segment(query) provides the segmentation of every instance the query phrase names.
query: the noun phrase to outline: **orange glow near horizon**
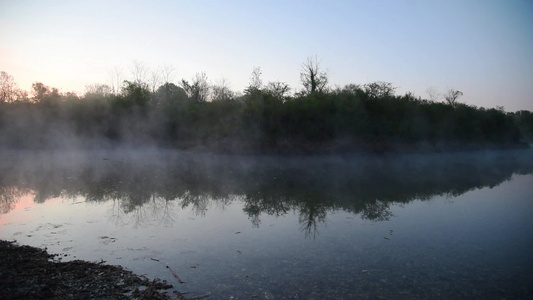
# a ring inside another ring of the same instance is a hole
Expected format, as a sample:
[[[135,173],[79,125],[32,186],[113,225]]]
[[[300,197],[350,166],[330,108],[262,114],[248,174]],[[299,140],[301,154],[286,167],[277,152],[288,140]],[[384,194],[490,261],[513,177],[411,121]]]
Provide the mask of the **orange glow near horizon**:
[[[34,201],[36,193],[32,191],[21,196],[13,203],[11,203],[11,208],[4,214],[0,216],[0,225],[4,225],[10,223],[12,220],[12,215],[15,214],[17,215],[17,221],[24,221],[29,220],[29,216],[24,214],[18,214],[25,209],[29,208],[35,205]],[[22,219],[19,218],[22,217]]]

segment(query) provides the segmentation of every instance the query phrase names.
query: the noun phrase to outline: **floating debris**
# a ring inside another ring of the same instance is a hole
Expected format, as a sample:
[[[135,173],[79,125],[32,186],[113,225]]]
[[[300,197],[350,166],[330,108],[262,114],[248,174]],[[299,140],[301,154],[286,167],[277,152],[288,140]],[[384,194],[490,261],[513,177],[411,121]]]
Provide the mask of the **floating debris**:
[[[166,268],[168,268],[172,274],[178,281],[181,285],[182,284],[187,282],[181,280],[179,276],[167,265]]]

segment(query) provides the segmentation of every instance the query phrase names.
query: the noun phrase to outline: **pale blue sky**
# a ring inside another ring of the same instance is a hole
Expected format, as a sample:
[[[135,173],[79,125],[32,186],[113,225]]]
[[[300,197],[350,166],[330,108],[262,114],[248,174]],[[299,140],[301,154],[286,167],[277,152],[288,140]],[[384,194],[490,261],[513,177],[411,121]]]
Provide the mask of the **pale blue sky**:
[[[380,1],[86,1],[18,1],[0,0],[0,69],[12,75],[22,88],[30,89],[32,82],[39,81],[64,91],[84,92],[85,85],[110,82],[109,73],[115,66],[123,67],[126,78],[135,59],[154,69],[162,65],[175,66],[174,81],[191,78],[196,72],[205,71],[212,83],[227,79],[235,91],[242,91],[248,83],[253,68],[258,65],[263,71],[263,81],[281,81],[289,83],[294,90],[300,90],[299,69],[307,57],[316,55],[321,59],[323,67],[329,70],[331,84],[366,83],[379,80],[392,82],[401,94],[410,91],[427,98],[426,89],[432,86],[442,92],[451,87],[464,92],[462,102],[485,107],[504,106],[508,112],[523,109],[533,110],[533,1],[526,0],[436,1]]]

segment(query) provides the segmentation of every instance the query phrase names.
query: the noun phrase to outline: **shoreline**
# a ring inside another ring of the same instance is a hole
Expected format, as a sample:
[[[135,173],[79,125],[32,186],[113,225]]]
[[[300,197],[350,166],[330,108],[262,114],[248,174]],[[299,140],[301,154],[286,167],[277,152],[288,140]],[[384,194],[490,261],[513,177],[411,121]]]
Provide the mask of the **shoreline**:
[[[103,261],[99,263],[77,260],[62,263],[60,254],[50,254],[44,249],[19,244],[15,241],[0,240],[0,298],[5,299],[163,299],[186,299],[183,294],[175,290],[173,291],[174,286],[159,278],[149,279],[143,276],[137,275],[123,267],[114,265],[108,265]]]
[[[86,151],[104,151],[156,149],[167,151],[180,151],[189,153],[256,156],[267,155],[277,155],[284,156],[303,155],[307,156],[320,155],[349,155],[353,154],[366,155],[401,154],[435,154],[465,152],[518,150],[531,149],[533,145],[527,142],[509,144],[475,143],[413,143],[385,142],[366,143],[347,140],[337,140],[328,142],[316,143],[305,142],[297,143],[284,141],[272,144],[233,142],[223,141],[209,141],[205,143],[134,143],[74,144],[69,146],[47,145],[40,147],[0,147],[0,151]]]

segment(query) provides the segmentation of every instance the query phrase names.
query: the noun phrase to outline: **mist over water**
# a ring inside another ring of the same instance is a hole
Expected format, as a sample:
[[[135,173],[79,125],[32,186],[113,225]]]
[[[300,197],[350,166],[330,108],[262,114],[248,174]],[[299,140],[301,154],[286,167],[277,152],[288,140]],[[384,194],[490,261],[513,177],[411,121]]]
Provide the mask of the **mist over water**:
[[[259,156],[225,155],[145,148],[108,151],[3,151],[0,166],[0,238],[47,248],[52,252],[68,254],[64,259],[85,259],[123,265],[138,273],[165,279],[181,292],[188,291],[199,297],[208,293],[214,297],[299,298],[370,298],[374,297],[419,298],[490,298],[496,295],[521,298],[529,294],[532,262],[528,249],[533,245],[528,233],[533,229],[528,213],[532,210],[533,156],[530,150],[473,152],[448,154],[404,155],[365,155]],[[187,284],[178,284],[166,268],[169,264]]]
[[[527,5],[430,5],[408,1],[409,5],[365,3],[323,6],[283,4],[283,10],[276,9],[276,3],[244,5],[195,5],[192,1],[178,9],[162,4],[129,4],[118,13],[111,2],[105,11],[87,4],[48,3],[44,6],[0,5],[13,34],[5,34],[1,60],[11,60],[0,73],[0,238],[45,248],[66,260],[80,259],[119,264],[143,275],[165,279],[193,298],[238,299],[533,299],[532,218],[533,200],[533,118],[526,90],[531,91],[530,38]],[[315,34],[299,34],[289,60],[272,45],[288,44],[302,27]],[[66,77],[87,77],[84,93],[68,92]],[[110,62],[118,64],[99,79],[88,74]],[[134,53],[149,61],[122,66]],[[181,34],[187,35],[187,48],[176,55]],[[224,51],[209,52],[209,41],[224,45]],[[317,50],[321,52],[297,63],[294,57]],[[410,42],[394,50],[386,41],[396,44],[406,36]],[[169,265],[187,282],[177,283],[168,269]],[[16,79],[29,86],[29,77],[37,76],[28,91],[20,88]],[[396,77],[397,82],[380,81],[375,76]],[[110,36],[121,36],[120,44],[107,40]],[[319,47],[337,39],[336,47]],[[358,48],[358,63],[349,49]],[[179,29],[194,27],[197,35]],[[23,74],[30,60],[32,74]],[[179,65],[155,65],[165,60]],[[165,42],[165,49],[151,46]],[[248,47],[240,43],[246,34]],[[115,46],[135,51],[113,50]]]
[[[57,191],[51,195],[56,197],[64,193],[72,195],[80,194],[101,201],[110,195],[91,196],[92,188],[96,186],[110,193],[119,190],[120,197],[130,202],[129,196],[136,195],[134,205],[141,205],[155,196],[170,201],[181,198],[186,194],[203,195],[216,199],[225,198],[231,195],[243,195],[248,199],[264,202],[273,197],[273,202],[284,202],[276,196],[286,195],[288,200],[298,199],[303,203],[308,202],[309,195],[313,195],[323,203],[327,197],[334,208],[341,204],[382,202],[407,203],[414,199],[427,199],[436,195],[447,195],[456,196],[476,188],[493,187],[510,178],[514,174],[527,174],[533,170],[530,150],[414,155],[378,155],[252,156],[225,155],[145,148],[108,151],[4,151],[1,155],[5,158],[0,165],[3,186],[14,186],[37,192],[42,203],[47,200],[49,192],[38,187],[53,187]]]

